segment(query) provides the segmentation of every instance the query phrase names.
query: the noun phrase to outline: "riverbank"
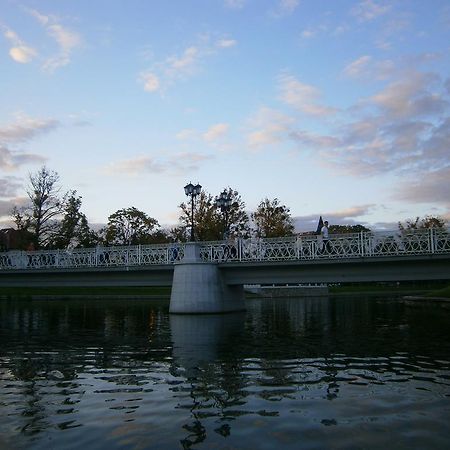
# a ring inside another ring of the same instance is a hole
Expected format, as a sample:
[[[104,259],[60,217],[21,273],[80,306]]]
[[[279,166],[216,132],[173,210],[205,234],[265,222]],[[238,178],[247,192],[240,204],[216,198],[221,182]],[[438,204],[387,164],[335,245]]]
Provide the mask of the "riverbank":
[[[439,298],[450,299],[450,286],[439,286],[385,285],[362,284],[360,285],[336,285],[312,287],[288,286],[270,287],[246,290],[246,297],[311,296],[329,296],[333,297],[348,296],[365,296],[388,295],[426,300]],[[0,299],[16,298],[35,299],[49,299],[54,298],[65,299],[84,298],[88,297],[94,299],[123,298],[131,299],[156,298],[170,298],[171,287],[53,287],[39,288],[17,287],[0,287]]]
[[[441,297],[450,296],[450,287],[447,282],[402,282],[400,283],[356,283],[329,285],[329,292],[331,296],[366,295],[384,295],[407,296],[426,296]]]
[[[405,303],[409,305],[420,306],[425,306],[431,304],[437,305],[445,308],[450,309],[450,298],[442,297],[420,296],[405,296],[402,298]]]
[[[421,306],[426,305],[431,303],[436,304],[442,307],[450,309],[450,286],[440,289],[434,290],[423,295],[407,295],[403,297],[404,302],[410,305]]]
[[[23,287],[0,287],[0,299],[16,298],[31,299],[71,299],[88,298],[96,299],[123,298],[132,299],[155,298],[170,298],[171,287],[77,287],[61,287],[41,288],[37,287],[33,288]]]

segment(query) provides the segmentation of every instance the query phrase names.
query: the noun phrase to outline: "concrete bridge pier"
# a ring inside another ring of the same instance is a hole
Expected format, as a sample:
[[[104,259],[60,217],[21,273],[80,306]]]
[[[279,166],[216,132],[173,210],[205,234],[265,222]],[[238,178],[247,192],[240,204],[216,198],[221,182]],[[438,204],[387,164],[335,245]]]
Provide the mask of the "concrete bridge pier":
[[[213,262],[205,262],[200,259],[200,249],[198,244],[192,242],[186,244],[184,258],[179,262],[175,262],[169,312],[177,314],[209,314],[241,311],[245,310],[244,295],[243,285],[227,285],[224,281],[217,264]]]

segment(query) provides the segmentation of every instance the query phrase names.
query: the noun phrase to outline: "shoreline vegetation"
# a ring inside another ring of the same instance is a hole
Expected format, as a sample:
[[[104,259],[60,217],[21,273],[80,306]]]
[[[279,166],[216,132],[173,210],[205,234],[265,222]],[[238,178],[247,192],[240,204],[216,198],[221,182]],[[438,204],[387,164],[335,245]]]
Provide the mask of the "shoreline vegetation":
[[[117,297],[134,298],[170,298],[171,287],[83,287],[71,286],[69,287],[0,287],[0,299],[17,298],[78,298],[82,297],[105,298]],[[365,284],[331,285],[328,288],[328,296],[367,295],[379,295],[383,294],[387,295],[404,296],[427,299],[450,299],[450,286],[445,283],[420,284],[416,285],[407,283],[395,285],[396,284],[364,283]],[[255,294],[247,293],[248,298],[260,297]]]

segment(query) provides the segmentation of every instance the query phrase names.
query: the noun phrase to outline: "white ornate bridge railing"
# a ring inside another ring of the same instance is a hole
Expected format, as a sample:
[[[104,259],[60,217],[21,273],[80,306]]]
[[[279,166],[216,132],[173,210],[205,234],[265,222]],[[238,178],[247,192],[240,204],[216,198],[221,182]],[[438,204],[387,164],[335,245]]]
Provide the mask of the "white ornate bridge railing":
[[[0,253],[0,270],[5,269],[45,269],[104,267],[124,267],[146,265],[154,265],[171,264],[175,261],[182,259],[184,255],[184,244],[172,244],[102,247],[59,250],[15,251]]]
[[[411,255],[421,255],[443,253],[450,253],[450,230],[431,230],[411,232],[365,232],[350,234],[330,235],[328,240],[324,240],[321,236],[309,235],[301,235],[293,237],[265,239],[232,240],[225,242],[221,241],[204,243],[201,248],[201,255],[204,260],[221,261],[271,261],[321,259],[327,258],[331,259]]]
[[[428,255],[450,253],[450,230],[431,230],[408,232],[364,232],[353,234],[330,235],[328,241],[317,235],[300,235],[293,237],[266,239],[241,239],[211,242],[200,242],[200,257],[205,261],[222,262],[243,262],[359,258],[367,258],[387,256]],[[117,247],[102,247],[66,250],[14,251],[0,253],[0,270],[11,269],[41,269],[113,267],[122,267],[171,264],[182,259],[184,255],[185,243],[146,245]]]

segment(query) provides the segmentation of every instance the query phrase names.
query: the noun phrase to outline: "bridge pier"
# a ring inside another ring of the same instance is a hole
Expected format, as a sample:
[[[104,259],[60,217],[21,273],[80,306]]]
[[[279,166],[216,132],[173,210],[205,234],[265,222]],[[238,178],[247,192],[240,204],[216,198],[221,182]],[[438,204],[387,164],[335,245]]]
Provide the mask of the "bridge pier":
[[[185,254],[183,259],[179,262],[175,263],[169,311],[176,314],[207,314],[233,312],[245,310],[243,285],[227,285],[224,280],[219,270],[217,263],[202,261],[200,257],[200,249],[198,244],[194,243],[187,243],[185,247]]]

